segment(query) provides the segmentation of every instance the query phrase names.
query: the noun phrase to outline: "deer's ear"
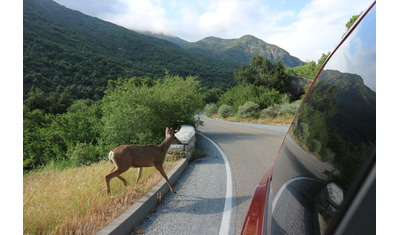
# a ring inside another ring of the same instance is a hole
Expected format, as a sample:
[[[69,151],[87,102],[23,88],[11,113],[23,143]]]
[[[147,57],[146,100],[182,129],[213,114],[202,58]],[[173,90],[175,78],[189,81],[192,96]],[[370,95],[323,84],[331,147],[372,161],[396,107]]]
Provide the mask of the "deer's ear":
[[[173,135],[173,131],[172,127],[169,131],[169,134],[172,135]]]
[[[169,132],[169,128],[167,127],[166,126],[165,135],[167,136]]]

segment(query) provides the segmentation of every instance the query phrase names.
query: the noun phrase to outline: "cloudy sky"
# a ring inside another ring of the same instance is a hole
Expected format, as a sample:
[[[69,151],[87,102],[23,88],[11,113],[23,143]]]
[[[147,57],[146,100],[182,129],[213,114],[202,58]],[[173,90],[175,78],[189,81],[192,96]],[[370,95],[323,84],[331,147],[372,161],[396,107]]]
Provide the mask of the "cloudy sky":
[[[136,31],[149,31],[177,36],[185,40],[192,42],[200,40],[208,36],[214,36],[226,39],[237,38],[247,34],[253,35],[268,43],[277,45],[303,61],[318,60],[322,54],[332,50],[339,42],[341,37],[345,31],[345,25],[352,15],[358,14],[370,5],[371,0],[239,0],[202,0],[194,1],[172,0],[54,0],[62,5],[119,25]]]

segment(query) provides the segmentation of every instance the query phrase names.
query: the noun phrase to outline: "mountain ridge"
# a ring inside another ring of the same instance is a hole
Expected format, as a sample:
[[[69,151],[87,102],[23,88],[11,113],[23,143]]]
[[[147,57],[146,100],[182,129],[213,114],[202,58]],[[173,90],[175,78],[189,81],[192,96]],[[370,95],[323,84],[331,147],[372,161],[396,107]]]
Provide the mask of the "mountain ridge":
[[[143,32],[143,33],[169,41],[181,47],[187,51],[204,55],[208,55],[226,61],[241,65],[249,65],[252,58],[257,55],[263,56],[273,62],[281,61],[285,66],[294,67],[304,65],[305,63],[285,50],[275,45],[267,43],[260,39],[252,35],[244,35],[239,38],[225,39],[213,36],[209,36],[195,42],[189,42],[176,36],[172,36],[148,32]]]

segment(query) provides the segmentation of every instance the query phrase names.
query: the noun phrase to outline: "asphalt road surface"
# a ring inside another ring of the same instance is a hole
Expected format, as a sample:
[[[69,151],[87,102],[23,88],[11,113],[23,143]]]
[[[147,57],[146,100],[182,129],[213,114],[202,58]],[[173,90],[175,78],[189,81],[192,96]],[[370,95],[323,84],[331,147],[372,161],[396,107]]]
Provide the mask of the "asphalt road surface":
[[[176,194],[168,193],[164,200],[158,207],[155,213],[149,215],[140,228],[147,234],[240,234],[244,221],[254,190],[262,176],[271,168],[288,127],[284,126],[238,123],[234,123],[211,119],[203,118],[204,126],[198,128],[201,133],[198,137],[196,145],[207,153],[206,157],[190,162],[188,167],[174,186],[177,192]]]

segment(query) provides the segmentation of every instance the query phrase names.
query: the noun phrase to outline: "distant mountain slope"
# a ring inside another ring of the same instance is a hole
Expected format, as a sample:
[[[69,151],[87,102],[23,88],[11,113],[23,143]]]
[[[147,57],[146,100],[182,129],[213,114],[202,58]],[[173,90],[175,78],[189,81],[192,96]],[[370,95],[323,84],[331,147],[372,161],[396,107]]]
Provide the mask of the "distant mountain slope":
[[[215,37],[208,37],[196,42],[189,42],[175,36],[170,36],[163,34],[159,34],[148,32],[144,32],[142,33],[148,35],[169,41],[183,48],[187,51],[209,56],[240,65],[249,65],[252,58],[257,55],[267,58],[273,62],[280,61],[286,66],[293,67],[304,65],[306,63],[291,55],[283,49],[277,46],[265,42],[251,35],[245,35],[238,39],[223,39]]]
[[[184,45],[183,46],[187,51],[194,52],[215,57],[216,58],[242,65],[248,65],[253,57],[257,55],[267,58],[273,62],[280,61],[286,66],[291,67],[299,66],[306,64],[299,59],[290,55],[288,52],[274,45],[266,43],[262,40],[250,35],[246,35],[238,39],[223,39],[215,37],[208,37],[197,42]]]
[[[237,66],[201,55],[192,55],[173,43],[153,37],[147,36],[101,20],[64,7],[50,0],[24,0],[23,7],[23,13],[24,69],[24,93],[26,94],[32,86],[40,87],[46,92],[55,91],[59,86],[68,88],[74,96],[84,98],[100,98],[107,85],[108,80],[120,77],[147,76],[154,78],[164,76],[166,71],[174,75],[186,76],[191,75],[199,76],[204,85],[211,87],[226,87],[234,84],[233,71]]]
[[[160,33],[154,33],[147,31],[145,32],[139,32],[139,33],[161,39],[171,42],[183,48],[187,46],[192,43],[187,41],[176,36],[168,35]]]

